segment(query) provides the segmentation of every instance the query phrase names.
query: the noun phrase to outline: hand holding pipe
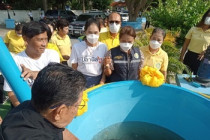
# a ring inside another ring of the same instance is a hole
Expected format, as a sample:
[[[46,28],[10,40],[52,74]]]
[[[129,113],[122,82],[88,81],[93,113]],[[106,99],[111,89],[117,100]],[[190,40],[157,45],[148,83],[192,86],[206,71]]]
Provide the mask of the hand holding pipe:
[[[0,40],[0,70],[4,76],[4,78],[6,78],[9,84],[19,101],[22,102],[26,100],[30,100],[31,98],[31,89],[27,83],[25,82],[21,76],[21,73],[12,57],[2,39],[1,37]]]

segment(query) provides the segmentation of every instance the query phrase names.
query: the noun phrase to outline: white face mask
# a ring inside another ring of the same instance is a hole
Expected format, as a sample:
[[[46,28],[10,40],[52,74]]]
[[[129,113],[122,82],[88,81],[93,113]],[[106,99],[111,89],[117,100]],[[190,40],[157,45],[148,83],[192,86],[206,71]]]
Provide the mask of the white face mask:
[[[112,23],[113,24],[109,23],[109,28],[111,33],[118,33],[120,29],[121,25],[120,24]]]
[[[160,48],[160,47],[162,44],[155,40],[150,40],[149,44],[152,49],[156,49]]]
[[[92,34],[88,34],[86,37],[88,42],[92,44],[94,44],[98,42],[99,36],[100,35]]]
[[[18,37],[22,37],[22,35],[18,34],[17,35]]]
[[[210,17],[206,17],[205,21],[204,22],[205,25],[210,25]]]
[[[134,45],[131,43],[120,43],[120,47],[123,51],[127,52],[130,48],[131,50],[131,47]]]

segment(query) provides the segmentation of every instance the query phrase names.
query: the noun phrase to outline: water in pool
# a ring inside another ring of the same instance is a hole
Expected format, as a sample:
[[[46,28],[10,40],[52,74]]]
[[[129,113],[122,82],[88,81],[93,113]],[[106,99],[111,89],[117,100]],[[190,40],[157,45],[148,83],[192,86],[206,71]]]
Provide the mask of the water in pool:
[[[118,123],[110,126],[104,129],[97,134],[91,139],[93,140],[184,140],[184,139],[175,133],[167,129],[160,126],[149,123],[141,122],[121,122],[123,123]]]

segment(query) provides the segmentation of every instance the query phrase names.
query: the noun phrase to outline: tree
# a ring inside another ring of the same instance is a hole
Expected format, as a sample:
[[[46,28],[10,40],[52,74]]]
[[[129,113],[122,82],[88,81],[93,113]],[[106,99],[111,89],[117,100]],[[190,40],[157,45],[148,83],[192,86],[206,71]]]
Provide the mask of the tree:
[[[142,10],[146,8],[147,2],[149,2],[152,0],[125,0],[128,10],[129,14],[129,20],[132,21],[136,21],[137,16],[138,17],[140,10]]]
[[[96,9],[103,10],[107,9],[110,5],[110,3],[113,1],[111,0],[92,0],[93,8]]]
[[[48,7],[47,4],[47,0],[42,0],[43,4],[43,7],[44,11],[47,11]]]
[[[89,0],[71,0],[71,8],[75,10],[81,10],[85,11],[85,9],[89,9]]]
[[[83,0],[83,13],[85,13],[85,0]]]
[[[182,46],[185,39],[185,36],[191,27],[195,26],[201,19],[204,13],[208,10],[210,3],[210,1],[202,0],[202,3],[201,0],[168,0],[164,2],[160,0],[158,2],[158,7],[153,7],[148,13],[149,16],[151,20],[151,24],[155,27],[159,27],[165,29],[167,29],[180,32],[180,36],[177,41],[177,43],[181,46]]]

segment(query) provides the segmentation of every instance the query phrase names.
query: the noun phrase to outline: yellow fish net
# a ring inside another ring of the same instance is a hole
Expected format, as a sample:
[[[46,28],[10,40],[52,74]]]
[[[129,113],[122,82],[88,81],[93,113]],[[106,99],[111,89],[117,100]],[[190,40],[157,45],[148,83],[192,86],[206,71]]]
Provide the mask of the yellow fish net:
[[[158,87],[162,85],[165,81],[164,76],[158,69],[147,66],[145,66],[145,67],[141,69],[140,74],[140,81],[141,81],[143,85],[145,85],[153,87]]]

